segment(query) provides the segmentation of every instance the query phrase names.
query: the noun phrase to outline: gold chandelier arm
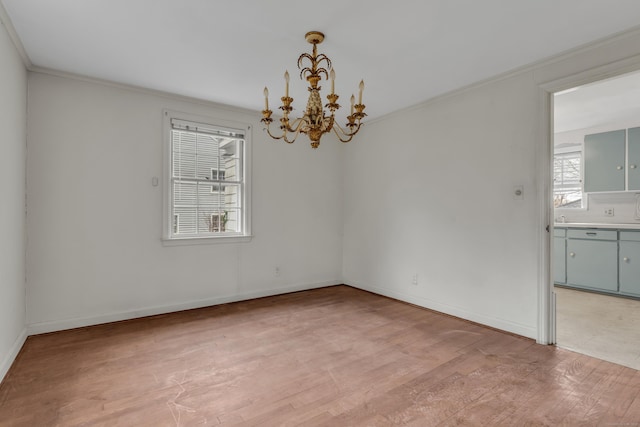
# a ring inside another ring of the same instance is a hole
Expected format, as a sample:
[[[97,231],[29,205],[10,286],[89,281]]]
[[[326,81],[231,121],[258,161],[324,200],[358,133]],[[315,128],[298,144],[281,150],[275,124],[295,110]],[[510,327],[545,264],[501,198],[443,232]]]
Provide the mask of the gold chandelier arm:
[[[289,132],[293,133],[293,138],[291,139],[288,138],[288,134],[286,131],[283,135],[284,141],[290,144],[294,142],[295,142],[301,131],[304,123],[303,119],[299,118],[293,122],[294,128],[295,129],[289,129]]]
[[[303,119],[301,118],[296,118],[293,122],[291,126],[287,124],[286,131],[292,133],[299,133],[302,125]]]
[[[299,136],[301,127],[299,126],[295,132],[293,134],[293,139],[289,139],[287,136],[287,133],[283,134],[284,141],[290,144],[294,142],[297,138]]]
[[[283,134],[280,136],[276,136],[272,134],[270,130],[270,126],[267,124],[266,128],[264,128],[264,129],[270,137],[277,140],[282,139],[283,139],[286,133],[284,131]]]
[[[280,136],[274,135],[270,130],[270,123],[264,129],[270,137],[276,140],[282,139],[288,143],[294,143],[301,131],[303,123],[302,119],[298,118],[293,122],[295,128],[288,127],[287,130],[281,127],[282,133]],[[294,135],[292,139],[288,136],[290,133]]]
[[[361,122],[360,124],[359,122],[353,131],[349,133],[345,132],[345,130],[336,123],[335,122],[332,128],[332,129],[339,140],[344,143],[350,142],[353,138],[358,132],[361,126]],[[342,137],[344,136],[345,138]]]

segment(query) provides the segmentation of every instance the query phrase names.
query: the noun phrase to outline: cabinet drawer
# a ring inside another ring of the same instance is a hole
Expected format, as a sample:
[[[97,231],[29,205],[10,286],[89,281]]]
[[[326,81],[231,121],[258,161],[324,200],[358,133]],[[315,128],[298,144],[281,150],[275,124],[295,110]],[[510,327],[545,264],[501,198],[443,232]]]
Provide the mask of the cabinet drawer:
[[[564,228],[554,228],[554,237],[566,237],[566,229]]]
[[[619,240],[624,241],[635,241],[640,242],[640,231],[620,231],[620,236]]]
[[[589,229],[569,229],[567,232],[567,238],[580,239],[605,240],[617,240],[617,231],[613,230]]]

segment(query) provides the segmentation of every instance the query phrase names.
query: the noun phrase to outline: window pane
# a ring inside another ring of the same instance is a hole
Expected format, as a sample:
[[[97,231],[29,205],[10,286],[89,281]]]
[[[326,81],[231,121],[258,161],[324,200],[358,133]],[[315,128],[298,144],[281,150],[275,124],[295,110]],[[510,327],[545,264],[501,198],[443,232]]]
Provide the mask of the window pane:
[[[208,135],[198,135],[197,146],[197,178],[202,179],[217,179],[212,176],[212,171],[217,171],[219,168],[219,138]]]
[[[233,140],[228,140],[221,144],[221,166],[225,171],[224,179],[228,181],[241,181],[242,179],[240,156],[242,152],[242,141],[235,139]]]
[[[582,202],[581,159],[582,152],[570,152],[568,153],[560,153],[554,155],[554,168],[553,172],[554,186],[554,207],[582,207]]]
[[[174,210],[174,216],[177,220],[177,234],[196,234],[196,217],[197,211],[196,207],[176,207]]]
[[[192,154],[180,152],[173,153],[173,176],[180,178],[195,178],[196,172],[196,156]]]
[[[241,231],[241,220],[240,211],[237,209],[231,209],[227,208],[226,210],[227,214],[226,231],[239,232]]]
[[[180,152],[194,154],[196,153],[196,134],[189,132],[182,131],[176,130],[172,130],[171,134],[172,138],[172,148],[173,152]]]
[[[197,187],[195,182],[174,181],[173,194],[174,206],[184,205],[197,206]]]
[[[198,185],[198,204],[202,206],[213,206],[217,208],[222,208],[224,204],[224,193],[214,188],[211,183],[205,182],[199,182]]]
[[[225,215],[224,211],[218,209],[214,209],[209,207],[204,207],[200,210],[199,225],[199,233],[210,233],[223,232],[225,231],[224,224],[225,220],[224,219]]]
[[[241,192],[240,194],[241,189],[240,185],[236,184],[227,184],[223,193],[223,197],[224,205],[225,209],[229,209],[234,208],[238,209],[241,208]]]

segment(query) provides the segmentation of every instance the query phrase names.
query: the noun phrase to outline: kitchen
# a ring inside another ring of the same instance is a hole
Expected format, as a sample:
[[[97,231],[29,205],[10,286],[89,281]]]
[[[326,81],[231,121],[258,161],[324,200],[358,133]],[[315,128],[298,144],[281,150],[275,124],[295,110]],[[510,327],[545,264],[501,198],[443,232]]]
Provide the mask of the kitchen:
[[[556,93],[554,99],[554,215],[555,221],[553,243],[554,254],[553,267],[556,299],[557,341],[558,346],[635,368],[640,369],[640,265],[640,73],[633,73]]]

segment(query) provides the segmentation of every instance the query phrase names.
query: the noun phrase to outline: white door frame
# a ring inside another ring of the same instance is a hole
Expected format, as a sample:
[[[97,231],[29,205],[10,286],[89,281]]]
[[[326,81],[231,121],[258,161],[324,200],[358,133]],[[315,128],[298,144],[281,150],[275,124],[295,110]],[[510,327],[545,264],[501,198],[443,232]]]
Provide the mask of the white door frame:
[[[552,173],[554,121],[553,114],[553,94],[560,91],[640,70],[640,54],[626,59],[614,62],[582,72],[539,84],[538,108],[539,114],[539,134],[541,140],[536,149],[538,193],[539,218],[538,225],[539,230],[538,295],[538,331],[537,342],[541,344],[556,344],[556,318],[555,295],[553,291],[553,264],[551,232],[553,228],[553,207],[551,202],[552,186]]]

